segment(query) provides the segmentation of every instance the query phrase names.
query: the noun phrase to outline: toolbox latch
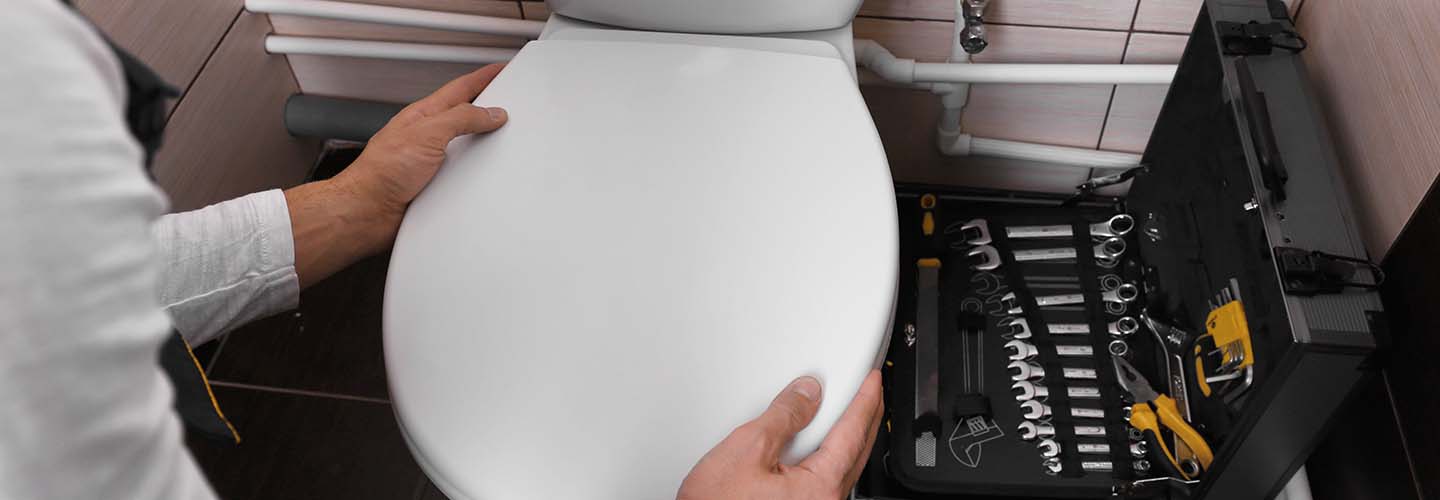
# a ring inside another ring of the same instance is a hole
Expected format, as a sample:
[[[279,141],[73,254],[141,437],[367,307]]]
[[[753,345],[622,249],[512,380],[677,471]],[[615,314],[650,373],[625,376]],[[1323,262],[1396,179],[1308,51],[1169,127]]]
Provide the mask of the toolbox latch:
[[[1244,23],[1222,21],[1215,24],[1222,43],[1224,55],[1270,55],[1275,47],[1295,53],[1303,51],[1308,45],[1305,39],[1287,23],[1279,22],[1260,23],[1255,21]]]
[[[1274,251],[1277,264],[1281,272],[1284,290],[1288,294],[1302,296],[1312,296],[1320,294],[1339,294],[1346,288],[1377,289],[1384,280],[1384,273],[1377,265],[1367,260],[1290,247],[1275,247]],[[1359,273],[1362,269],[1368,272],[1369,276],[1367,280],[1363,280]]]

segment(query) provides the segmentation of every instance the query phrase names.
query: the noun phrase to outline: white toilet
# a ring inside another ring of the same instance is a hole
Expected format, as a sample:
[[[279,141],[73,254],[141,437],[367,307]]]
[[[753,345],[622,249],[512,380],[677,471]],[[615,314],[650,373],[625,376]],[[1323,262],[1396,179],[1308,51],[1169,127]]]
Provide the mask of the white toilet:
[[[446,165],[408,212],[392,255],[384,305],[385,355],[395,409],[411,449],[430,479],[452,499],[670,499],[694,463],[735,427],[759,414],[792,378],[810,373],[822,381],[826,392],[818,417],[791,443],[784,460],[792,462],[816,449],[887,345],[896,292],[898,257],[896,202],[884,151],[854,80],[850,22],[861,0],[763,1],[551,0],[554,13],[541,39],[527,45],[476,102],[508,108],[511,121],[497,133],[454,141]]]

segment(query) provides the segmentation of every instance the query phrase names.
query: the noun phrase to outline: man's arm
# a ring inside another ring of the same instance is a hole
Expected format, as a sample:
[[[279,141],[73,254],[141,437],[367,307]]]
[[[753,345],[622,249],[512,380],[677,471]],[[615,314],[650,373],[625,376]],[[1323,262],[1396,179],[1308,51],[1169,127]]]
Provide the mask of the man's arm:
[[[254,194],[189,212],[167,215],[157,222],[153,230],[161,256],[161,302],[174,319],[177,328],[191,345],[199,345],[247,322],[296,307],[300,290],[363,258],[382,252],[391,247],[406,207],[435,174],[443,160],[447,144],[458,135],[491,131],[503,125],[507,118],[503,109],[474,107],[470,103],[504,67],[492,64],[455,80],[428,97],[405,108],[375,136],[358,159],[334,179],[308,183],[282,192],[277,190]]]

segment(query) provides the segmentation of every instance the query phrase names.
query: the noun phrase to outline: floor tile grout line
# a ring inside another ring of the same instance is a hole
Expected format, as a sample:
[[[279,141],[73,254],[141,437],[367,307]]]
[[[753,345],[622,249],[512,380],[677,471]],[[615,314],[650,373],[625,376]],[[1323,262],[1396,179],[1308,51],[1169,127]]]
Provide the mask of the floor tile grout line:
[[[318,391],[285,388],[236,382],[220,381],[211,381],[212,386],[224,387],[238,389],[244,389],[293,395],[374,403],[387,405],[391,403],[388,399],[330,393]]]
[[[211,374],[213,369],[231,334],[227,333],[217,340],[218,344],[217,344],[215,352],[211,354],[210,358],[204,368],[204,373],[208,378]]]

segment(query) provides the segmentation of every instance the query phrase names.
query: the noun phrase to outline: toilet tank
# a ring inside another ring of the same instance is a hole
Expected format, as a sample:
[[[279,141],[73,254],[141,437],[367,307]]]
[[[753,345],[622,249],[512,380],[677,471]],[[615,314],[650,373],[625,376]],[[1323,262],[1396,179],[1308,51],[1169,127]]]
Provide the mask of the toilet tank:
[[[547,0],[549,7],[554,12],[567,17],[624,28],[656,31],[721,34],[755,34],[829,30],[849,25],[863,0],[574,0]]]

